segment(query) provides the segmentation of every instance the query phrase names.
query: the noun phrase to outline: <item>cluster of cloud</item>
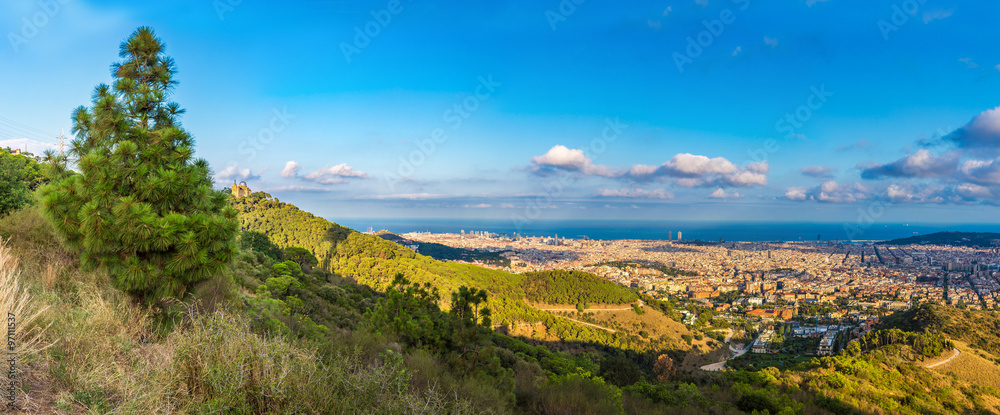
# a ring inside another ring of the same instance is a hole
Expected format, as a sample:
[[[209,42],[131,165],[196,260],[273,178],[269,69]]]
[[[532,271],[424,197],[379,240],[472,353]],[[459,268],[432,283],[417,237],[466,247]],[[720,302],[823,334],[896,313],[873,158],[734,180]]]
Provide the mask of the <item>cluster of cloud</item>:
[[[228,165],[222,171],[218,172],[214,176],[216,180],[256,180],[261,177],[259,173],[256,174],[252,172],[250,168],[241,168],[238,163],[233,163]]]
[[[891,199],[909,202],[944,203],[966,203],[978,200],[996,202],[996,197],[1000,195],[1000,107],[981,112],[965,125],[929,144],[933,146],[944,145],[949,147],[941,155],[934,155],[927,149],[920,149],[892,163],[869,165],[862,169],[862,178],[871,180],[889,177],[911,180],[932,179],[930,183],[894,185],[887,194]]]
[[[928,149],[921,149],[896,161],[885,164],[877,164],[873,163],[863,167],[861,175],[863,179],[871,180],[889,177],[920,178],[943,177],[952,174],[958,166],[960,156],[959,152],[951,152],[938,156],[932,155]]]
[[[737,192],[731,192],[727,193],[723,188],[718,188],[708,195],[707,198],[714,199],[738,199],[743,197],[743,195]]]
[[[838,183],[833,180],[826,180],[821,184],[813,188],[799,187],[791,187],[787,189],[784,198],[790,200],[799,201],[812,200],[827,203],[852,203],[870,198],[871,188],[860,183],[844,184]]]
[[[530,161],[543,170],[537,171],[551,171],[551,169],[559,169],[591,175],[605,177],[616,177],[621,175],[608,166],[595,165],[590,158],[584,154],[583,150],[579,149],[570,149],[562,145],[555,145],[543,155],[532,157]]]
[[[789,187],[784,194],[785,199],[799,201],[810,200],[833,203],[850,203],[868,199],[882,199],[893,203],[968,204],[977,203],[1000,204],[1000,107],[981,112],[962,127],[929,141],[918,142],[918,145],[943,149],[937,155],[927,148],[921,148],[894,161],[886,163],[866,163],[857,165],[862,177],[867,183],[840,184],[832,180],[827,180],[817,187]],[[828,179],[832,178],[833,169],[825,166],[809,166],[801,169],[801,173],[810,176]]]
[[[768,163],[764,162],[751,163],[745,166],[739,166],[722,157],[710,158],[705,156],[686,153],[678,154],[660,165],[649,165],[637,164],[625,169],[615,169],[611,167],[595,164],[581,149],[572,149],[557,144],[541,156],[532,157],[530,161],[534,164],[532,171],[541,174],[550,174],[556,170],[576,172],[586,175],[642,182],[669,180],[680,187],[742,187],[763,186],[767,184]]]
[[[640,188],[624,188],[622,189],[599,189],[595,194],[595,196],[613,198],[626,198],[649,199],[674,199],[674,194],[663,189],[648,190]]]
[[[364,179],[371,178],[371,175],[362,171],[354,169],[346,163],[342,163],[331,167],[325,167],[309,173],[304,176],[299,176],[300,166],[296,161],[288,161],[280,173],[281,176],[287,178],[295,178],[320,184],[338,184],[343,183],[348,179]]]
[[[822,166],[816,165],[814,166],[807,166],[800,169],[800,172],[804,175],[812,177],[821,178],[832,178],[834,173],[836,172],[836,168],[828,166]]]
[[[934,20],[942,20],[949,17],[953,14],[953,10],[934,9],[934,10],[925,11],[922,16],[922,21],[926,24]]]

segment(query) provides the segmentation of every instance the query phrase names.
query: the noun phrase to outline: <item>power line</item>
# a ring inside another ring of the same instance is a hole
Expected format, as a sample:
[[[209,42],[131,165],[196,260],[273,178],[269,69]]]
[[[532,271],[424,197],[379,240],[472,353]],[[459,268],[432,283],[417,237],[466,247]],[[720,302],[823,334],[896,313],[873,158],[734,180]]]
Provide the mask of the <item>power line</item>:
[[[60,136],[58,137],[59,141],[59,157],[61,158],[65,156],[66,138],[63,131],[61,130],[60,132]]]
[[[0,132],[4,132],[17,138],[29,138],[41,141],[54,142],[53,135],[44,135],[15,127],[13,126],[0,124]]]
[[[26,129],[31,130],[42,135],[49,136],[54,136],[55,134],[53,132],[47,131],[24,124],[10,119],[5,117],[0,116],[0,122],[5,122],[12,125]]]

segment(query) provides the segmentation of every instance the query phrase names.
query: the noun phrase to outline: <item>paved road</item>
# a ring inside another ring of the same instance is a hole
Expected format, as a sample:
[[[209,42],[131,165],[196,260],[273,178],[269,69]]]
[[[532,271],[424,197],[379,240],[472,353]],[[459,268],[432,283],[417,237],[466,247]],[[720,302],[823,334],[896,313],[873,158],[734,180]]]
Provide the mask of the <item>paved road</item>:
[[[699,367],[700,369],[708,371],[721,371],[724,367],[728,359],[723,361]],[[729,350],[734,354],[733,358],[741,356],[746,353],[751,349],[750,344],[743,349],[735,349],[733,345],[729,345]]]
[[[954,348],[954,355],[949,358],[941,362],[940,362],[926,366],[924,367],[929,368],[933,368],[942,365],[951,361],[960,355],[960,350],[956,348],[955,350]]]

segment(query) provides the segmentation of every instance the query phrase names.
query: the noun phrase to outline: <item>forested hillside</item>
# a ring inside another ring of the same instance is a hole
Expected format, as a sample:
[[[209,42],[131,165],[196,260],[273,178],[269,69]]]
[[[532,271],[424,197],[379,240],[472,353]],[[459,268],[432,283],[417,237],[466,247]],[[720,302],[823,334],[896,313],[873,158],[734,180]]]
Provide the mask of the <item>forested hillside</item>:
[[[528,299],[535,302],[551,304],[578,304],[593,303],[616,304],[629,303],[638,300],[638,294],[627,288],[592,274],[580,271],[552,270],[551,271],[531,272],[523,274],[523,281],[521,285]]]
[[[447,261],[461,260],[467,262],[474,262],[504,267],[510,267],[510,260],[496,252],[484,252],[471,249],[455,248],[440,243],[416,241],[420,253],[438,260]],[[387,231],[381,231],[376,235],[393,242],[400,243],[405,240],[398,235]]]
[[[970,346],[986,351],[1000,358],[1000,314],[990,311],[964,310],[932,304],[925,304],[904,312],[895,314],[885,319],[880,326],[887,329],[894,328],[908,331],[921,332],[940,332],[952,339],[966,343]]]
[[[237,209],[241,229],[259,232],[268,236],[274,244],[282,248],[297,246],[307,249],[320,260],[320,266],[327,267],[330,253],[337,242],[353,231],[307,212],[301,210],[292,204],[284,203],[264,192],[255,192],[247,197],[233,199],[233,206]]]
[[[250,197],[234,199],[242,229],[261,233],[271,238],[271,231],[278,234],[271,240],[279,247],[301,246],[315,253],[323,270],[351,279],[382,292],[391,286],[396,275],[402,273],[410,281],[421,284],[430,284],[442,293],[441,304],[447,310],[451,304],[450,295],[462,286],[485,290],[489,293],[487,304],[493,313],[492,324],[511,330],[519,326],[542,324],[545,328],[545,334],[566,341],[597,344],[633,350],[645,350],[658,347],[662,342],[658,339],[644,340],[636,333],[614,333],[574,322],[534,308],[523,302],[526,296],[521,284],[524,276],[471,265],[439,261],[377,236],[355,232],[298,209],[292,205],[274,200],[267,193],[257,192]],[[607,291],[608,281],[598,279],[590,282],[601,284],[597,292]],[[593,291],[585,285],[579,285],[586,291]],[[540,296],[545,292],[535,290]]]

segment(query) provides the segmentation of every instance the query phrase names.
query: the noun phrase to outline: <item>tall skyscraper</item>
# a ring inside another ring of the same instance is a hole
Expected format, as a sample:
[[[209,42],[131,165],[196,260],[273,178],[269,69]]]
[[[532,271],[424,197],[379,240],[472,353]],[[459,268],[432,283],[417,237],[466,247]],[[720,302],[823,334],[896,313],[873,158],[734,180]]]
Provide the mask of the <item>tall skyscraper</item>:
[[[668,231],[668,241],[672,241],[673,240],[672,235],[672,231]]]
[[[682,239],[682,232],[680,231],[678,231],[678,239],[676,240],[681,241]]]

